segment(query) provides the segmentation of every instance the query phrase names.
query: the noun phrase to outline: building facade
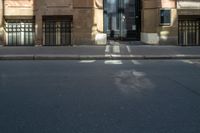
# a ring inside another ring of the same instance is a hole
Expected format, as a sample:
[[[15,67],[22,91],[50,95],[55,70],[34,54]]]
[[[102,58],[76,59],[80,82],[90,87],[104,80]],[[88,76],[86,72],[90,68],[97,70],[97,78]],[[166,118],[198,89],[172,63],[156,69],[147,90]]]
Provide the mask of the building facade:
[[[33,46],[37,45],[48,46],[76,45],[89,44],[93,45],[104,44],[109,40],[141,41],[148,44],[156,44],[160,45],[164,44],[177,45],[200,45],[200,0],[0,0],[0,37],[1,45],[10,46]]]

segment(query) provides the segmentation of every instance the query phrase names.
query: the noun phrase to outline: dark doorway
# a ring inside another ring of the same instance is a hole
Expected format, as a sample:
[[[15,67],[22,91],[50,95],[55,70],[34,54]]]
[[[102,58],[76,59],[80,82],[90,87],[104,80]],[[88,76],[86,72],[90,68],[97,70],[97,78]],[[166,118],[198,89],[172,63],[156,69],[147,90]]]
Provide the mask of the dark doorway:
[[[140,26],[141,21],[140,12],[140,4],[139,0],[104,0],[104,32],[107,33],[108,38],[110,39],[129,40],[140,40]]]
[[[194,15],[192,16],[179,16],[178,27],[178,41],[179,45],[188,46],[194,45],[199,46],[200,44],[200,16],[196,16]]]

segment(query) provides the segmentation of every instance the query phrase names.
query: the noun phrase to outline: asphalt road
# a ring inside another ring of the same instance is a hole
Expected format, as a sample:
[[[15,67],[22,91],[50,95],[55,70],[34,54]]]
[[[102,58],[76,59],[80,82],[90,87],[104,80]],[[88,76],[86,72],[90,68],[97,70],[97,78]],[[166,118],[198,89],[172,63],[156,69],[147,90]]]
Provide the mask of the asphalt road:
[[[89,61],[0,61],[0,133],[200,133],[200,60],[168,60],[162,61],[158,60],[128,61],[93,61]]]

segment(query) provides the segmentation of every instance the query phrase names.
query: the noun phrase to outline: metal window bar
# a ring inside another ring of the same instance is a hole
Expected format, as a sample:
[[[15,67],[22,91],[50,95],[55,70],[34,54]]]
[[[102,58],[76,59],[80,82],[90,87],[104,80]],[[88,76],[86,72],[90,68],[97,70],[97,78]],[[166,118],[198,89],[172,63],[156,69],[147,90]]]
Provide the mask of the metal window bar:
[[[199,47],[200,43],[200,20],[198,19],[191,20],[193,19],[189,20],[179,20],[178,27],[178,41],[179,45],[187,46],[198,45]]]
[[[44,45],[49,46],[64,46],[71,45],[71,29],[72,21],[68,20],[60,20],[54,19],[56,20],[50,19],[45,19],[43,25],[43,32],[45,39],[44,37],[45,42],[44,40]]]
[[[10,46],[32,46],[34,45],[35,35],[35,24],[34,20],[9,20],[11,19],[7,20],[6,19],[5,30],[7,33],[8,37],[8,41],[7,45]]]

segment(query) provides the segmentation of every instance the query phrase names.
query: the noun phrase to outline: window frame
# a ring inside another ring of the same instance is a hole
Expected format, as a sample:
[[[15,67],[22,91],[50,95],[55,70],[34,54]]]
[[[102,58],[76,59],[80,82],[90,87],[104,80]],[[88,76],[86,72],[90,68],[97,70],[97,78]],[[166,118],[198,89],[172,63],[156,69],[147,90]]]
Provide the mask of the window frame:
[[[160,18],[159,16],[160,20],[160,26],[171,26],[171,20],[172,22],[171,13],[171,9],[169,8],[161,8],[160,11]],[[161,12],[163,11],[169,11],[169,14],[165,16],[164,15],[162,16],[163,13]],[[170,19],[169,20],[168,19],[166,23],[165,21],[166,17]],[[164,20],[162,23],[162,17],[164,18]]]

